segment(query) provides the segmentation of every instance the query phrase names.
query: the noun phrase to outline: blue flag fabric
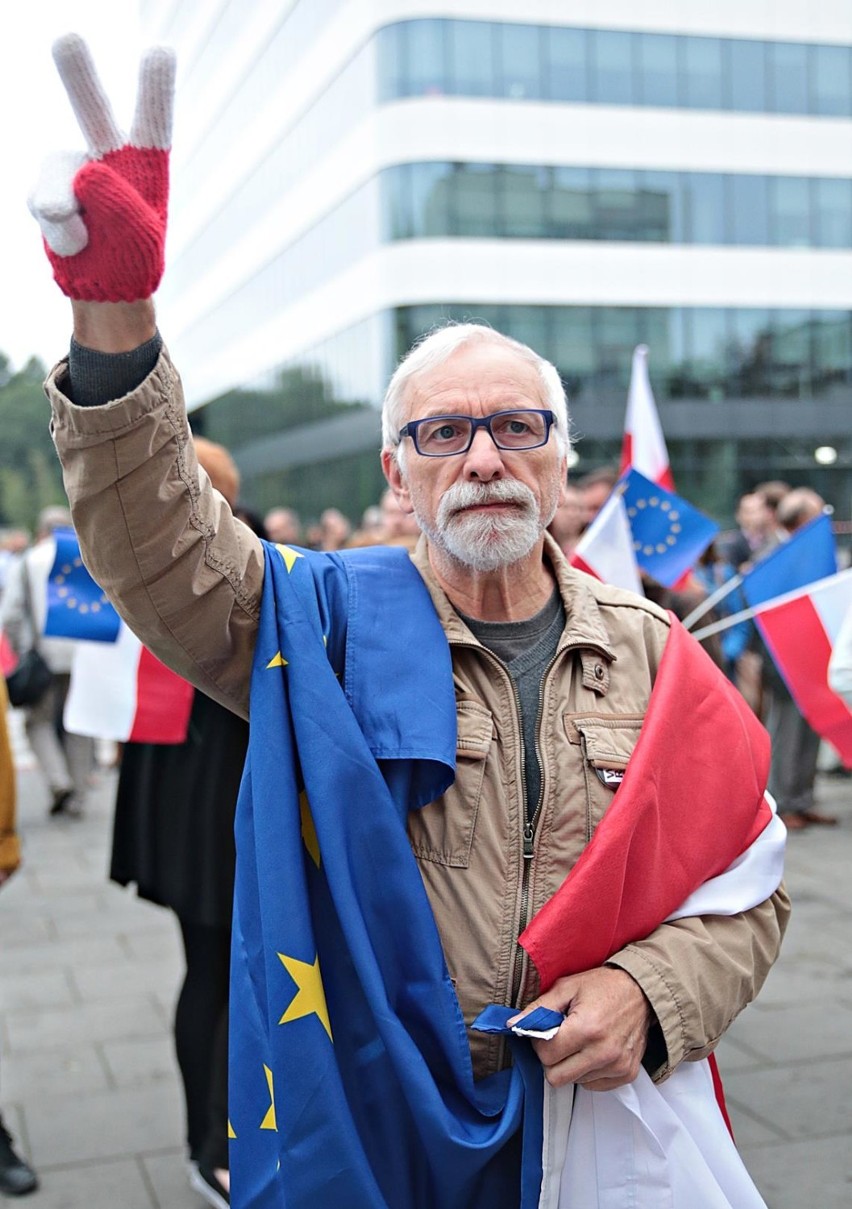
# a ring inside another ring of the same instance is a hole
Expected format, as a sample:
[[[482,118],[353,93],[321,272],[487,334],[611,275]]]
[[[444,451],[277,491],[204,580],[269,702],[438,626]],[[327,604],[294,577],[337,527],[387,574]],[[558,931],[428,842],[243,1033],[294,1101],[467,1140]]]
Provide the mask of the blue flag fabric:
[[[719,530],[718,524],[676,494],[661,487],[634,470],[629,470],[614,488],[622,494],[633,537],[634,553],[639,566],[661,584],[671,587],[693,566]]]
[[[339,1204],[351,1209],[514,1209],[537,1204],[541,1172],[541,1069],[527,1042],[519,1042],[515,1067],[474,1084],[464,1023],[445,963],[435,922],[405,830],[406,813],[438,798],[455,776],[456,717],[449,648],[424,584],[404,550],[375,548],[328,556],[267,545],[262,615],[252,677],[250,746],[236,816],[237,860],[232,960],[230,1068],[231,1202],[235,1209],[308,1209]],[[531,1123],[523,1170],[524,1191],[519,1190],[516,1139],[523,1118]]]
[[[769,600],[836,573],[838,569],[836,548],[830,517],[825,513],[800,528],[786,541],[776,547],[744,576],[741,591],[752,608]]]
[[[73,529],[57,529],[54,533],[56,544],[56,554],[47,584],[47,610],[44,633],[48,636],[107,642],[115,642],[119,633],[120,617],[101,589],[94,581],[83,563],[77,538]]]

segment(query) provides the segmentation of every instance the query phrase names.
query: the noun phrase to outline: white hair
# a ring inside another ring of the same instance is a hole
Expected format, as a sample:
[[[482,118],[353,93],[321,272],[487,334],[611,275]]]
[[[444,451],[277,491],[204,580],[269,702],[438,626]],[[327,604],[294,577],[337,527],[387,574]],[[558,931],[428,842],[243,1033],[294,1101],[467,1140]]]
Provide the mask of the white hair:
[[[541,382],[544,406],[554,413],[556,438],[561,452],[567,452],[570,447],[570,432],[567,399],[559,373],[553,365],[528,346],[482,323],[462,323],[450,321],[433,329],[418,341],[400,362],[389,382],[382,406],[382,432],[383,448],[394,452],[398,463],[402,467],[399,429],[404,423],[404,406],[408,386],[417,375],[443,364],[461,348],[474,343],[489,343],[510,349],[536,368]]]

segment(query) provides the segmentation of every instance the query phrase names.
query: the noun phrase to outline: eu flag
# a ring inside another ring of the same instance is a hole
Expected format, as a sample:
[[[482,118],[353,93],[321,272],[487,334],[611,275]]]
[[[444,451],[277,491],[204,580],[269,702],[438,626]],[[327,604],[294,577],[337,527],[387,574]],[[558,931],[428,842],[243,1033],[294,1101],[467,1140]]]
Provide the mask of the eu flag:
[[[54,533],[56,554],[47,584],[47,611],[44,634],[48,636],[106,642],[116,642],[121,619],[100,588],[94,581],[83,563],[77,538],[73,529],[57,529]]]
[[[836,573],[838,569],[836,547],[829,514],[822,514],[799,529],[786,541],[778,545],[743,576],[742,591],[749,605],[753,607]]]
[[[340,1204],[350,1209],[468,1209],[518,1209],[522,1201],[516,1145],[527,1095],[538,1095],[537,1138],[531,1140],[540,1182],[541,1069],[525,1042],[529,1062],[474,1084],[464,1022],[445,963],[439,936],[406,831],[406,813],[440,797],[455,776],[456,714],[448,645],[424,584],[404,550],[374,548],[332,556],[267,545],[262,612],[252,677],[250,745],[236,818],[237,862],[232,960],[230,1070],[231,1202],[235,1209],[309,1209]]]
[[[719,530],[718,524],[676,494],[663,488],[632,469],[617,484],[615,490],[621,492],[632,532],[635,557],[642,570],[663,585],[671,587],[694,565]]]

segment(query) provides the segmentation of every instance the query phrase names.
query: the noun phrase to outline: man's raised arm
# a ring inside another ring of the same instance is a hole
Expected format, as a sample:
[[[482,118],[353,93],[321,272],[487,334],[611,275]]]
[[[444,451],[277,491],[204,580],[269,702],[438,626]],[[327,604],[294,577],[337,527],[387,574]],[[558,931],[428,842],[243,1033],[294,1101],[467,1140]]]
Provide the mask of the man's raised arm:
[[[85,562],[136,634],[169,665],[231,709],[247,715],[248,685],[263,575],[263,550],[253,533],[235,519],[196,462],[179,380],[157,333],[153,296],[163,274],[175,66],[173,53],[160,47],[146,53],[141,64],[136,111],[128,138],[119,130],[83,40],[68,34],[54,46],[55,61],[88,147],[87,154],[52,156],[28,202],[40,226],[56,282],[73,303],[73,338],[70,357],[53,370],[45,386],[53,410],[52,429]]]

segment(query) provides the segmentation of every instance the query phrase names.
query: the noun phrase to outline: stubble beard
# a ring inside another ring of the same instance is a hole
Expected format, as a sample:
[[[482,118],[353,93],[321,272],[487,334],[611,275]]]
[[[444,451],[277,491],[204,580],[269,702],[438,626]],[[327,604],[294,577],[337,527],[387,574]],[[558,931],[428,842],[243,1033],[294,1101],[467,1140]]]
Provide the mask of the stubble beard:
[[[534,494],[526,485],[515,480],[502,479],[491,483],[462,482],[454,484],[442,497],[433,523],[426,521],[417,506],[418,501],[412,497],[418,522],[428,538],[455,562],[474,571],[491,572],[510,566],[523,560],[531,553],[555,513],[558,500],[558,487],[544,503],[547,515],[543,517]],[[513,505],[510,511],[466,511],[472,507],[497,502]]]

